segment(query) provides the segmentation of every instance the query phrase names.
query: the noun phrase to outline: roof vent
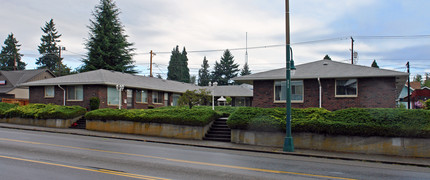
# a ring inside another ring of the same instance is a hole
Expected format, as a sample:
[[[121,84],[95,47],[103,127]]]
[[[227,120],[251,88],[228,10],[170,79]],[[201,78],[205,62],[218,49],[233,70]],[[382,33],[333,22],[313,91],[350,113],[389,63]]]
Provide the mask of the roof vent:
[[[323,62],[323,65],[328,65],[328,62]]]

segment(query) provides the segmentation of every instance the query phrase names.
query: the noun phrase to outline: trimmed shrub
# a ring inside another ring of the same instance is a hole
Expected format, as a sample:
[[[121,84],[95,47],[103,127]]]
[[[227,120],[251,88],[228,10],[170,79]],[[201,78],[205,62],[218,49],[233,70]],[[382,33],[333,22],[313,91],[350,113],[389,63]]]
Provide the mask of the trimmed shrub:
[[[180,125],[201,126],[207,125],[212,121],[219,117],[219,116],[215,111],[204,109],[195,108],[191,109],[185,108],[159,108],[157,109],[133,109],[129,110],[123,109],[100,109],[89,112],[84,116],[88,120],[117,120],[132,121],[150,123],[160,123]]]
[[[94,110],[99,109],[100,101],[101,100],[97,97],[94,97],[90,98],[90,111]]]
[[[4,118],[5,116],[5,112],[10,109],[13,108],[17,107],[19,105],[15,104],[11,104],[2,102],[0,102],[0,118]]]
[[[372,136],[416,137],[430,137],[430,111],[422,110],[390,109],[386,109],[378,108],[374,109],[354,108],[340,110],[333,112],[324,109],[314,108],[306,109],[292,109],[292,132],[307,132],[324,134],[339,135]],[[285,132],[285,108],[269,108],[271,109],[243,107],[245,108],[240,108],[231,115],[227,122],[230,128],[235,129],[240,129],[258,131],[273,131]]]
[[[5,117],[19,117],[24,118],[45,119],[68,119],[78,117],[83,115],[86,113],[86,109],[80,106],[62,106],[51,104],[28,104],[30,105],[23,106],[19,106],[10,109],[5,112]]]

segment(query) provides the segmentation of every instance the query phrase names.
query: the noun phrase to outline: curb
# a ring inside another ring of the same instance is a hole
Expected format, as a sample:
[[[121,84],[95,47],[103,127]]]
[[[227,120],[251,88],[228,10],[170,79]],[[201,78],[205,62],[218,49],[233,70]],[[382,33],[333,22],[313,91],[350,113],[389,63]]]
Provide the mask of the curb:
[[[14,129],[31,131],[35,131],[52,133],[67,134],[83,136],[107,138],[123,140],[127,140],[145,142],[163,144],[177,145],[194,147],[198,147],[216,149],[230,150],[252,152],[272,154],[287,155],[303,157],[309,157],[329,159],[366,162],[387,164],[402,165],[421,167],[430,168],[430,164],[425,164],[405,162],[392,161],[380,160],[366,159],[354,158],[335,156],[325,155],[307,154],[291,152],[271,151],[243,148],[225,147],[205,145],[186,143],[182,143],[166,141],[154,140],[142,139],[127,137],[113,136],[99,135],[93,134],[87,133],[89,134],[74,132],[67,132],[55,130],[42,129],[21,127],[16,127],[6,126],[0,125],[0,128]]]

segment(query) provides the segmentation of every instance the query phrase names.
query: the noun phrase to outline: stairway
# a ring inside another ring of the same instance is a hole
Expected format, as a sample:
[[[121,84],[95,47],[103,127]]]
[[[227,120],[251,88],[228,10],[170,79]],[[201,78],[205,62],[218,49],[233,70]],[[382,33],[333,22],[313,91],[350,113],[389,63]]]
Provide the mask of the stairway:
[[[231,142],[231,131],[227,125],[227,121],[228,117],[222,117],[218,119],[214,121],[214,122],[207,133],[203,139],[204,140],[220,141],[225,142]]]
[[[77,121],[76,122],[76,123],[75,127],[73,123],[72,126],[69,128],[80,129],[86,129],[86,120],[84,116],[83,116]]]

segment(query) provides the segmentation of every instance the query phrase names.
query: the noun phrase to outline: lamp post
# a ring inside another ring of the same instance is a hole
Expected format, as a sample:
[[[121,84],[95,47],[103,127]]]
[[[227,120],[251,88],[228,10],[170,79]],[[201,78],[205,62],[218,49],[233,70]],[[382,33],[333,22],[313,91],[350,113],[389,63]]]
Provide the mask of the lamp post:
[[[218,83],[217,82],[213,82],[215,83],[211,83],[213,84],[212,93],[212,110],[214,110],[214,103],[215,105],[214,100],[215,93],[214,90],[215,92],[215,87],[216,87]]]
[[[285,136],[283,151],[289,152],[293,152],[294,151],[294,147],[292,135],[291,130],[291,76],[292,70],[294,74],[295,67],[294,66],[294,62],[291,57],[292,57],[292,50],[290,44],[290,34],[289,13],[289,0],[285,0],[286,18],[286,138]]]
[[[119,95],[119,100],[118,104],[119,102],[118,106],[119,104],[119,109],[121,109],[122,101],[122,99],[121,94],[124,88],[124,85],[121,85],[117,84],[116,87],[117,91],[118,89]]]

